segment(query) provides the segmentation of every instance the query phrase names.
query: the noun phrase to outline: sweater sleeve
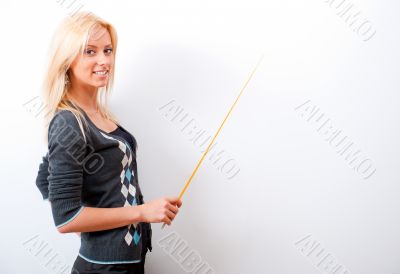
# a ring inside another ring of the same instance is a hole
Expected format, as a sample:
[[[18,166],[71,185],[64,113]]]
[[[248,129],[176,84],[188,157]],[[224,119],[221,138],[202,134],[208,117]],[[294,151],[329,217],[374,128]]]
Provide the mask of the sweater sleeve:
[[[49,174],[48,169],[49,164],[48,163],[48,152],[46,155],[42,157],[42,163],[40,163],[38,173],[36,179],[36,185],[38,188],[43,198],[43,200],[48,200],[48,193],[49,195],[48,187],[49,185],[48,180],[47,178]]]
[[[62,110],[56,113],[49,125],[48,136],[48,161],[49,165],[48,188],[48,195],[51,206],[54,222],[57,228],[67,224],[75,218],[80,213],[83,208],[81,201],[81,197],[83,178],[83,161],[86,151],[86,144],[83,138],[82,132],[74,114],[67,110]]]

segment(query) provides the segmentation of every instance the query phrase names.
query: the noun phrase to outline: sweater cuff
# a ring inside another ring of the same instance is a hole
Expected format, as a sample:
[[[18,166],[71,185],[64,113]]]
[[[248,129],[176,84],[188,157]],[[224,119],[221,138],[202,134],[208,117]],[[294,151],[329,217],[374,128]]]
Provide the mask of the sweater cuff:
[[[81,205],[80,200],[78,201],[75,199],[54,199],[56,200],[51,200],[51,205],[53,216],[55,226],[58,228],[67,224],[72,221],[75,217],[79,215],[79,213],[83,210],[84,206]]]

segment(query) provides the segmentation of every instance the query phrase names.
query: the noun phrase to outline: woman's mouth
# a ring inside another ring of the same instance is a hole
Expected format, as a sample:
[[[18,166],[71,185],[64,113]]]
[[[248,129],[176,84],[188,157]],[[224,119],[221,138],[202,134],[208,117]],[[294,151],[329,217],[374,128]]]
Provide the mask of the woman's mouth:
[[[108,70],[103,70],[101,71],[94,71],[93,74],[95,74],[97,76],[102,77],[106,77],[108,74]]]

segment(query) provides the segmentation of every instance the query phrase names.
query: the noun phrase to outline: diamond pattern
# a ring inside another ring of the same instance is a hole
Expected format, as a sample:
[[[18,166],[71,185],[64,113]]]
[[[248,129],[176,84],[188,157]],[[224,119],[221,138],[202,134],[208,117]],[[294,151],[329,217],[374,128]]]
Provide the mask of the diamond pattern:
[[[137,229],[134,233],[133,240],[134,238],[135,245],[137,245],[139,241],[140,237],[139,232],[138,234]]]
[[[130,167],[132,162],[132,153],[129,148],[129,146],[119,140],[107,135],[103,133],[102,134],[105,138],[117,141],[119,144],[119,148],[124,154],[124,155],[121,161],[122,169],[120,176],[121,182],[121,192],[125,199],[124,206],[132,206],[137,205],[137,201],[135,197],[136,193],[136,189],[132,182],[135,180],[131,180],[135,175],[133,171]],[[132,243],[132,239],[134,243],[137,246],[141,237],[140,227],[138,223],[134,223],[127,226],[127,232],[124,238],[128,246]],[[132,202],[130,203],[130,199]]]

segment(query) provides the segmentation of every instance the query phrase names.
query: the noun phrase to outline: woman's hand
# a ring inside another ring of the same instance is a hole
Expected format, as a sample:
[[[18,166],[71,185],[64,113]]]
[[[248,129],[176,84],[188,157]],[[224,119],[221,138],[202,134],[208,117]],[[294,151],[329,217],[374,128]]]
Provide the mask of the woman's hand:
[[[164,197],[158,199],[147,202],[139,206],[141,210],[141,214],[142,216],[143,222],[154,223],[158,223],[162,222],[170,225],[174,219],[179,210],[178,207],[180,207],[182,204],[181,200],[178,199],[178,197]]]

